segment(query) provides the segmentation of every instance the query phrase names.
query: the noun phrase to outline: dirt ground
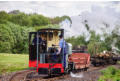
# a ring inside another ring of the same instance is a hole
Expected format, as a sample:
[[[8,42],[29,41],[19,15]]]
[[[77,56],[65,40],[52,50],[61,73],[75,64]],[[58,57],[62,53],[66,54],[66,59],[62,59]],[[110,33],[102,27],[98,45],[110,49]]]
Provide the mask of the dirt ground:
[[[59,80],[55,80],[58,81],[98,81],[98,79],[101,74],[99,71],[100,70],[96,70],[94,71],[89,71],[77,73],[73,74],[71,73],[69,76],[69,77]]]
[[[119,64],[115,65],[110,65],[102,67],[95,67],[91,66],[88,70],[89,71],[83,71],[75,73],[71,73],[69,74],[56,77],[48,78],[44,79],[46,78],[38,77],[40,76],[36,74],[38,73],[33,73],[37,75],[34,76],[38,78],[34,79],[36,78],[32,79],[32,78],[28,80],[21,79],[24,78],[26,76],[26,72],[23,72],[23,74],[20,74],[17,72],[12,73],[3,75],[0,76],[0,81],[9,81],[12,76],[17,73],[20,75],[16,77],[15,80],[12,80],[10,81],[16,81],[17,80],[18,81],[22,80],[20,81],[98,81],[98,77],[99,78],[101,74],[100,71],[107,68],[109,66],[113,66],[117,68],[120,68],[120,65]]]
[[[99,77],[102,75],[100,71],[106,69],[108,66],[104,67],[103,68],[101,67],[100,69],[90,70],[85,72],[81,72],[71,75],[73,76],[69,75],[69,77],[65,78],[66,79],[56,80],[57,81],[98,81]],[[112,66],[120,69],[120,65],[118,64],[116,65],[108,65],[111,66]],[[93,68],[92,67],[92,69],[93,69]]]

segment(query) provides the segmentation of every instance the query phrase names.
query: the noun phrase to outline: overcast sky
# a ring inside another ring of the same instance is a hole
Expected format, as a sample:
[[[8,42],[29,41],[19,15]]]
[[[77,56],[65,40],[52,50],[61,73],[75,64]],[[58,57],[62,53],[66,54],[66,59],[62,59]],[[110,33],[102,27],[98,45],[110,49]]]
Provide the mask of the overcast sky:
[[[85,11],[89,11],[90,12],[92,8],[92,7],[96,6],[103,7],[109,7],[113,8],[117,11],[120,12],[120,6],[119,2],[85,2],[77,1],[75,2],[71,1],[67,2],[69,1],[65,2],[66,1],[59,2],[61,1],[57,2],[53,1],[54,2],[50,1],[43,2],[43,1],[38,2],[40,1],[37,1],[33,2],[35,1],[30,2],[26,1],[27,2],[21,1],[4,1],[6,2],[0,1],[0,10],[4,10],[8,12],[12,10],[19,10],[26,13],[36,13],[43,14],[43,15],[51,17],[58,16],[66,15],[71,16],[75,16],[80,14]]]

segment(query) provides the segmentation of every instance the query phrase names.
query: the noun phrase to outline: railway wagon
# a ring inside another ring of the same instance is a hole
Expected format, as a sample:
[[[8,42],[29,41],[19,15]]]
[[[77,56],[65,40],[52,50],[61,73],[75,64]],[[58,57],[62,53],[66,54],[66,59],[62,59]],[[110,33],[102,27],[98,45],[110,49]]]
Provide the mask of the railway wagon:
[[[72,70],[82,69],[86,71],[89,67],[90,65],[90,54],[86,53],[73,53],[69,56],[68,61],[70,66],[72,64],[73,67],[70,67],[71,71]]]
[[[91,64],[93,64],[95,66],[102,66],[112,64],[112,65],[116,64],[119,59],[118,54],[113,53],[115,52],[109,51],[105,51],[102,53],[94,55],[91,59]]]
[[[60,54],[56,54],[57,50],[58,51],[60,39],[59,41],[59,35],[63,35],[63,40],[64,38],[64,29],[47,28],[43,28],[45,29],[41,29],[36,32],[30,32],[29,35],[29,67],[35,67],[38,73],[38,74],[47,75],[52,75],[67,73],[71,71],[71,70],[85,68],[89,67],[89,58],[90,58],[89,54],[83,53],[76,52],[78,53],[76,53],[72,52],[72,45],[69,43],[65,43],[65,46],[63,42],[63,48],[66,46],[66,47],[67,48],[62,50],[61,50]],[[64,53],[66,49],[67,52],[65,53],[67,54]]]

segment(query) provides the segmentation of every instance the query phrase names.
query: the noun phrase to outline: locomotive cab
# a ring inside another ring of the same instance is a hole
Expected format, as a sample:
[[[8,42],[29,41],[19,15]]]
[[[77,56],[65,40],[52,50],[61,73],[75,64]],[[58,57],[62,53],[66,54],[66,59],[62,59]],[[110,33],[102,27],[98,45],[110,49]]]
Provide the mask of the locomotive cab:
[[[36,67],[37,70],[39,74],[49,74],[47,75],[56,74],[64,73],[64,63],[67,61],[63,58],[65,57],[64,52],[64,50],[62,50],[61,54],[58,55],[56,54],[58,50],[59,44],[59,36],[61,33],[64,37],[64,30],[62,29],[58,29],[49,28],[45,29],[41,29],[36,32],[30,32],[29,35],[29,67]]]

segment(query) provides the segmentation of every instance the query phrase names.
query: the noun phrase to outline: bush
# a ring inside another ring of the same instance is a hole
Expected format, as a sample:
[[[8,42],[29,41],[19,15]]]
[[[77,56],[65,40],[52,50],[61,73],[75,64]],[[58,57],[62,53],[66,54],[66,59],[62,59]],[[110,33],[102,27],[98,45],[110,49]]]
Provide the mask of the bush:
[[[8,26],[4,24],[0,24],[0,52],[11,52],[11,50],[14,45],[14,40],[13,33],[10,27],[6,27]]]
[[[101,71],[102,75],[103,74],[99,79],[99,81],[110,81],[108,80],[113,81],[120,81],[120,76],[119,78],[120,74],[120,70],[115,68],[116,67],[111,67],[113,66],[110,67],[106,69]]]
[[[8,24],[0,24],[0,52],[5,52],[10,53],[8,52],[17,53],[28,53],[28,36],[29,32],[34,31],[34,28],[30,27],[21,26],[8,22],[6,23]]]

